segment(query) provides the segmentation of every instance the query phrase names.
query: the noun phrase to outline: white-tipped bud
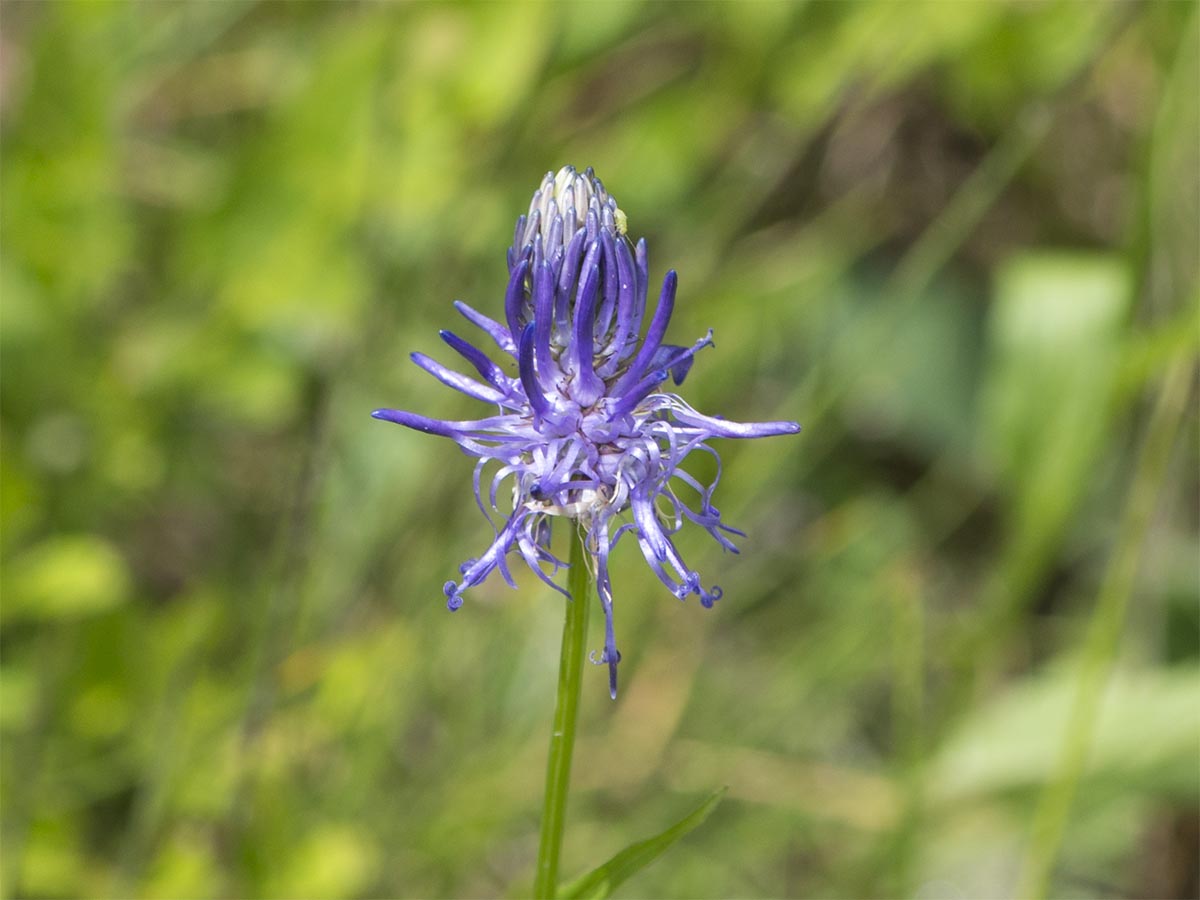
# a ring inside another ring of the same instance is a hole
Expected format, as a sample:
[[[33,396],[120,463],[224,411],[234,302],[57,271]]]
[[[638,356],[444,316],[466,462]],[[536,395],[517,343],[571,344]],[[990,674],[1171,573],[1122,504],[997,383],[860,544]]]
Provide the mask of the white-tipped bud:
[[[561,232],[554,228],[554,236],[564,249],[577,231],[585,226],[589,210],[595,210],[596,219],[616,237],[622,237],[626,233],[627,219],[590,167],[581,173],[572,166],[565,166],[556,173],[547,172],[533,197],[524,229],[513,251],[519,254],[524,246],[541,237],[548,255],[558,248],[547,245],[556,219],[562,217]]]

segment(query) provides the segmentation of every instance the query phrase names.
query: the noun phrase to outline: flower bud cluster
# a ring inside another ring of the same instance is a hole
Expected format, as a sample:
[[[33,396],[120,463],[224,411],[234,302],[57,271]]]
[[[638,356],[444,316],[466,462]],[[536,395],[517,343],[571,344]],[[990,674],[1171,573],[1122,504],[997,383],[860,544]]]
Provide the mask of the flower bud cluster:
[[[676,272],[665,275],[654,312],[643,331],[649,281],[646,241],[630,246],[624,214],[593,172],[568,167],[545,176],[525,215],[519,217],[507,258],[509,273],[502,323],[458,301],[456,309],[493,341],[517,371],[513,375],[475,346],[450,331],[440,337],[474,369],[478,379],[448,368],[426,355],[414,352],[413,361],[447,386],[497,407],[494,416],[465,421],[437,420],[402,410],[376,409],[373,416],[454,440],[465,453],[477,459],[474,482],[476,501],[495,528],[495,539],[482,556],[462,564],[460,581],[445,583],[448,608],[459,609],[465,592],[495,571],[515,587],[505,560],[514,549],[541,579],[565,594],[553,577],[564,564],[551,553],[551,520],[572,518],[585,533],[606,621],[606,645],[595,661],[609,666],[611,694],[615,697],[617,662],[609,555],[622,536],[631,533],[654,574],[681,600],[695,593],[707,608],[722,596],[719,587],[704,588],[700,575],[683,561],[671,538],[687,521],[701,526],[725,548],[737,552],[729,536],[743,534],[723,522],[711,499],[720,477],[720,458],[707,442],[714,437],[749,438],[796,433],[796,422],[737,423],[702,415],[662,386],[670,379],[682,384],[698,351],[712,344],[711,332],[688,347],[663,343],[676,300]],[[716,477],[706,485],[679,467],[694,452],[707,453],[717,459]],[[500,506],[501,487],[511,486],[512,508]],[[486,490],[483,474],[492,465]]]

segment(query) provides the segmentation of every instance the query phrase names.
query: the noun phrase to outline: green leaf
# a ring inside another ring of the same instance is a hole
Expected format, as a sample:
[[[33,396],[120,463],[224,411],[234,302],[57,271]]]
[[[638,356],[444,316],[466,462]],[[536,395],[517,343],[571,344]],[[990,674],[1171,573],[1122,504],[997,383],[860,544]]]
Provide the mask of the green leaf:
[[[4,620],[23,619],[46,621],[76,619],[110,611],[129,599],[130,577],[125,561],[114,545],[96,534],[55,536],[39,543],[14,560],[5,575],[5,601],[3,613]]]
[[[1120,670],[1112,676],[1105,691],[1084,777],[1093,804],[1106,797],[1158,794],[1194,798],[1200,787],[1196,771],[1195,749],[1200,739],[1200,667],[1182,665],[1160,670]],[[1078,675],[1072,666],[1054,667],[1038,677],[1017,682],[986,705],[973,710],[930,763],[928,778],[932,801],[937,804],[963,804],[974,798],[1037,788],[1053,776],[1067,728]]]
[[[559,889],[558,896],[564,900],[601,900],[611,895],[613,890],[637,872],[647,867],[672,845],[704,822],[725,794],[727,787],[722,787],[714,792],[694,810],[674,825],[656,836],[635,843],[623,849],[602,865]]]
[[[1131,296],[1131,276],[1125,263],[1112,256],[1047,253],[1031,253],[1011,259],[999,272],[989,338],[989,361],[983,397],[982,446],[993,463],[1011,506],[1013,531],[1034,554],[1059,540],[1080,498],[1093,479],[1096,462],[1103,451],[1112,413],[1110,402],[1120,357],[1120,336]]]

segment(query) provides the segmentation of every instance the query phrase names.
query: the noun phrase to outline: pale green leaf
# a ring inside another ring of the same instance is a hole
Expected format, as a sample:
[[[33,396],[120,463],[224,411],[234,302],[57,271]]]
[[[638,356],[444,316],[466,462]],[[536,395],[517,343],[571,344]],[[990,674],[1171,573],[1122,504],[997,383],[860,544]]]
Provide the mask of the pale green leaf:
[[[110,611],[128,600],[130,578],[124,559],[113,545],[97,535],[76,535],[51,538],[35,546],[13,561],[5,582],[4,619],[23,618],[45,620],[70,619]]]
[[[1178,796],[1197,796],[1196,747],[1200,740],[1200,668],[1180,666],[1166,670],[1120,671],[1111,678],[1103,698],[1084,776],[1093,796],[1101,796],[1103,784],[1118,786],[1124,791],[1165,792]],[[994,701],[966,718],[930,767],[929,776],[933,797],[941,803],[960,803],[971,798],[1036,788],[1047,781],[1055,770],[1076,689],[1077,673],[1066,665],[1013,686]]]
[[[1131,294],[1131,278],[1126,264],[1110,256],[1040,253],[1023,255],[1006,264],[999,273],[989,337],[990,351],[983,401],[982,450],[992,462],[1010,501],[1015,527],[1031,551],[1056,541],[1090,480],[1108,429],[1120,347],[1120,336]]]

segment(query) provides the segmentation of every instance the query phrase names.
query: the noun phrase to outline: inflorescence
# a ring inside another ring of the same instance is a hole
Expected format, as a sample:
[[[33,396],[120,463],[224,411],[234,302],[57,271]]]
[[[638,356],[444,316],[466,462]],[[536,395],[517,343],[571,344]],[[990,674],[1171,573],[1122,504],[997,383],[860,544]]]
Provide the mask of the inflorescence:
[[[526,215],[520,215],[507,257],[509,273],[502,324],[457,300],[454,307],[517,364],[514,376],[469,342],[445,329],[439,335],[479,374],[477,379],[448,368],[422,353],[411,354],[415,363],[447,386],[498,408],[495,415],[473,420],[445,421],[395,409],[374,410],[374,417],[454,440],[465,453],[478,459],[473,477],[476,502],[493,527],[495,538],[484,554],[461,565],[461,580],[444,584],[449,610],[460,608],[464,593],[496,570],[515,588],[505,560],[514,547],[537,576],[563,594],[553,577],[565,564],[550,552],[551,521],[557,516],[575,520],[583,532],[606,622],[605,647],[592,661],[609,665],[611,696],[616,697],[618,653],[615,640],[609,554],[623,535],[632,533],[654,574],[681,600],[694,593],[709,608],[722,596],[719,587],[704,588],[699,574],[684,563],[671,538],[687,520],[701,526],[726,549],[738,552],[729,535],[745,535],[724,523],[711,499],[721,474],[719,455],[707,442],[712,438],[753,438],[797,433],[796,422],[739,423],[700,414],[676,395],[663,389],[668,378],[682,384],[697,351],[712,344],[712,331],[689,347],[662,343],[675,303],[677,275],[669,270],[644,336],[639,337],[647,305],[648,267],[645,239],[632,246],[626,235],[626,217],[589,167],[583,174],[569,166],[545,176]],[[706,485],[679,467],[695,451],[716,459],[716,476]],[[503,510],[497,500],[506,481],[511,484],[512,508]],[[493,463],[486,491],[483,472]]]

